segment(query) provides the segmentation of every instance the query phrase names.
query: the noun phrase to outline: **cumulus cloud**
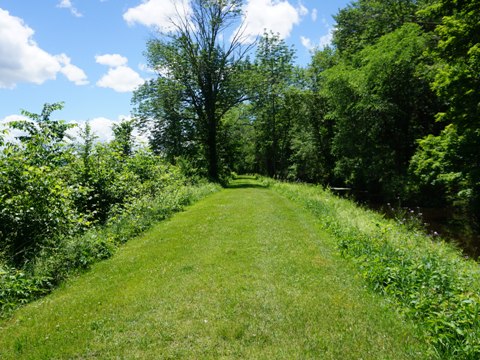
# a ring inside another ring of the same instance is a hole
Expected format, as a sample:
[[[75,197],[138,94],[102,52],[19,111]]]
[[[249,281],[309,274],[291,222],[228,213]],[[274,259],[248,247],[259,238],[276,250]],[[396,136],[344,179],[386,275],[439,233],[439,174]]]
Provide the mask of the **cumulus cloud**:
[[[131,120],[131,116],[120,115],[117,119],[111,119],[104,117],[97,117],[87,121],[72,121],[78,125],[78,126],[68,130],[68,134],[79,141],[79,135],[81,130],[84,129],[87,122],[90,124],[92,132],[96,137],[96,141],[101,142],[108,142],[114,139],[113,126],[123,121]],[[140,134],[136,128],[133,133],[135,140],[139,143],[144,143],[148,142],[147,136]]]
[[[13,115],[9,115],[2,119],[0,119],[0,131],[7,129],[7,133],[5,134],[0,134],[1,137],[7,142],[15,141],[15,138],[21,136],[26,135],[26,133],[20,130],[14,129],[8,129],[8,122],[9,123],[15,121],[23,120],[27,120],[26,116],[15,114]]]
[[[157,28],[161,31],[168,31],[172,30],[172,20],[175,21],[180,16],[184,16],[190,12],[189,0],[142,0],[141,4],[135,7],[129,8],[123,15],[124,20],[131,26],[138,23],[145,26]]]
[[[331,45],[333,38],[334,28],[330,28],[327,34],[320,37],[319,43],[319,47],[322,48]]]
[[[57,7],[61,8],[65,8],[69,10],[73,16],[74,15],[76,17],[81,17],[84,15],[78,11],[73,5],[71,1],[72,0],[61,0],[57,5]]]
[[[314,8],[311,13],[311,18],[314,23],[317,20],[318,16],[318,12],[316,8]]]
[[[140,76],[139,74],[132,69],[126,66],[121,66],[109,69],[108,73],[101,78],[97,83],[97,86],[106,88],[110,88],[118,92],[130,92],[135,90],[139,85],[143,84],[144,80]]]
[[[244,21],[246,42],[253,42],[257,36],[262,35],[265,30],[274,32],[279,34],[281,38],[287,38],[290,34],[294,26],[299,24],[302,17],[308,14],[308,9],[300,3],[297,7],[293,6],[288,0],[248,0],[244,7]]]
[[[68,80],[78,85],[85,85],[89,83],[87,76],[83,70],[76,66],[71,64],[71,60],[68,56],[64,55],[66,54],[56,55],[56,58],[62,66],[60,71],[63,75],[67,77]]]
[[[104,55],[100,55],[95,57],[97,63],[111,67],[106,74],[101,79],[97,81],[96,85],[100,87],[110,88],[118,92],[130,92],[135,90],[139,86],[145,82],[138,73],[126,65],[129,59],[118,54],[106,54]]]
[[[120,66],[125,65],[127,64],[128,60],[127,58],[118,54],[106,54],[104,55],[99,55],[95,56],[95,58],[96,62],[100,64],[105,65],[112,67],[116,67]]]
[[[52,55],[39,47],[37,43],[33,40],[34,30],[27,26],[22,19],[11,15],[7,10],[0,9],[0,88],[14,88],[17,83],[22,82],[28,82],[37,84],[41,84],[48,80],[54,80],[58,73],[62,73],[71,81],[79,85],[87,84],[87,78],[84,72],[79,68],[71,64],[70,60],[65,54],[57,55]]]
[[[90,125],[92,132],[96,138],[96,141],[101,142],[107,142],[113,140],[113,133],[112,126],[120,122],[119,120],[113,120],[103,117],[97,117],[87,121]],[[79,126],[72,128],[67,131],[68,135],[80,142],[80,135],[81,131],[85,128],[86,121],[71,121]]]

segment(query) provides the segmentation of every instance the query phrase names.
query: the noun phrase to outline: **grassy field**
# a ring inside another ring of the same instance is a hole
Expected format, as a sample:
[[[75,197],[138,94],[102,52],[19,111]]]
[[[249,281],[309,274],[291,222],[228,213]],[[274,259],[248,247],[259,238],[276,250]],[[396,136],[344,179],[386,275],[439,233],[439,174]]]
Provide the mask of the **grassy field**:
[[[126,245],[111,259],[94,265],[91,271],[70,281],[52,294],[17,311],[11,318],[0,323],[0,359],[87,359],[91,358],[162,359],[209,359],[226,358],[249,359],[427,359],[429,349],[415,337],[416,329],[387,307],[382,298],[372,295],[349,262],[341,258],[334,249],[334,240],[321,230],[318,221],[306,210],[284,197],[246,178],[233,183],[231,188],[212,195],[154,228]]]

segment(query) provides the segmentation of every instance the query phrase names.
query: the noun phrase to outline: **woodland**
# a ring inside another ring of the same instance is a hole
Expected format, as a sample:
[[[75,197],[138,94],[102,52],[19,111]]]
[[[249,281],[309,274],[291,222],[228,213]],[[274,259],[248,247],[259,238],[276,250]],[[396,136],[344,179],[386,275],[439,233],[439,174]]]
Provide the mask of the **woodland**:
[[[456,210],[469,228],[477,230],[480,211],[480,132],[479,128],[480,94],[480,5],[478,1],[396,0],[386,1],[362,0],[353,2],[335,15],[336,25],[331,46],[314,51],[309,66],[295,66],[295,50],[274,34],[266,32],[253,49],[242,45],[241,31],[234,35],[228,48],[221,44],[220,35],[239,14],[234,6],[217,13],[196,7],[194,23],[201,23],[198,33],[188,22],[176,24],[176,32],[148,41],[146,55],[151,67],[157,70],[158,76],[137,90],[132,100],[133,112],[137,125],[151,130],[150,144],[153,151],[172,163],[186,161],[201,175],[218,182],[232,173],[255,173],[286,180],[314,183],[332,187],[348,187],[386,202],[404,203],[414,206],[444,207]]]

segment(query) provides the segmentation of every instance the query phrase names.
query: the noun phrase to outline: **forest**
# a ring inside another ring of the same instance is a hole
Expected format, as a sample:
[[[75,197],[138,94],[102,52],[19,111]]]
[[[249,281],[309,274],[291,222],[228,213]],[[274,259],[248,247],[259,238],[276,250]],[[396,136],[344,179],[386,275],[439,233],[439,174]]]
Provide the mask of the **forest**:
[[[307,66],[295,65],[295,50],[275,33],[267,32],[253,44],[245,44],[241,27],[225,40],[240,19],[239,0],[215,1],[195,0],[189,19],[173,21],[173,31],[150,39],[146,45],[145,57],[156,75],[135,90],[132,99],[132,119],[113,126],[114,140],[107,143],[98,142],[88,123],[72,136],[73,124],[53,119],[53,114],[65,105],[61,102],[45,104],[40,113],[22,111],[30,119],[12,122],[0,134],[0,310],[5,312],[49,292],[69,275],[87,268],[96,261],[110,257],[116,248],[160,220],[226,185],[234,174],[256,174],[284,181],[316,184],[324,188],[347,188],[383,203],[449,209],[461,223],[461,231],[478,236],[480,217],[480,1],[414,0],[358,0],[338,11],[332,45],[314,50]],[[134,129],[144,132],[149,140],[147,145],[134,142]]]
[[[390,1],[362,0],[353,2],[335,15],[336,25],[331,46],[313,51],[309,66],[295,66],[295,50],[276,35],[266,32],[254,48],[242,45],[240,32],[233,36],[229,48],[221,45],[220,34],[238,14],[231,8],[220,14],[196,8],[195,22],[203,25],[198,35],[188,23],[178,23],[174,33],[149,41],[145,55],[158,75],[135,92],[132,102],[136,125],[151,130],[150,144],[153,151],[174,164],[177,158],[186,161],[202,175],[217,182],[232,173],[257,173],[280,179],[320,184],[331,187],[347,187],[381,202],[448,209],[461,218],[463,230],[477,233],[480,210],[480,133],[479,129],[480,15],[478,1]],[[208,21],[219,16],[219,24],[208,29]]]

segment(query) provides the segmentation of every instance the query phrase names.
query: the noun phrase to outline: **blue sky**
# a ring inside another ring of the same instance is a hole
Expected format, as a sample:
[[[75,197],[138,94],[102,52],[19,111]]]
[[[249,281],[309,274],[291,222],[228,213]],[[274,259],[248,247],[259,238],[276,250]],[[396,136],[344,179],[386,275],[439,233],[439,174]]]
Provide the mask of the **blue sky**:
[[[82,123],[88,120],[101,139],[107,139],[111,136],[109,132],[111,124],[130,116],[132,91],[145,80],[154,76],[146,67],[143,54],[147,40],[156,35],[156,29],[169,27],[166,18],[173,8],[170,0],[0,0],[0,124],[19,118],[21,108],[33,112],[40,112],[44,103],[65,101],[65,108],[55,114],[55,118]],[[348,4],[350,0],[245,0],[247,34],[252,38],[267,28],[278,33],[297,50],[297,62],[303,65],[309,62],[311,48],[328,43],[334,24],[333,15]],[[186,0],[174,0],[176,4]]]

